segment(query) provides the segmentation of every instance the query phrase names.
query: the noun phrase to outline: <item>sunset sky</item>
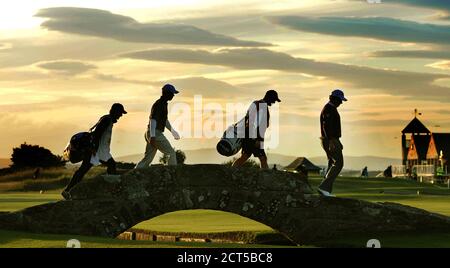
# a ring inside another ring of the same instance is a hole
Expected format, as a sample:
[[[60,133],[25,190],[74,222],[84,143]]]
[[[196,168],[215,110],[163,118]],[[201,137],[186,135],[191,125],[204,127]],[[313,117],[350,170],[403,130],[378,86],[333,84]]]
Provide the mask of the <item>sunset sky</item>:
[[[224,107],[228,103],[241,103],[247,106],[254,100],[262,98],[267,89],[278,90],[282,102],[278,104],[280,128],[280,143],[268,152],[299,156],[320,156],[324,154],[319,142],[319,114],[333,88],[342,88],[349,100],[339,108],[342,122],[344,154],[355,156],[369,155],[400,158],[400,131],[414,116],[415,107],[423,114],[418,117],[434,132],[450,132],[450,1],[432,0],[384,0],[379,4],[371,4],[364,0],[290,0],[285,1],[245,0],[240,1],[172,0],[156,1],[53,0],[32,1],[16,0],[3,5],[0,14],[0,158],[9,158],[13,147],[25,142],[46,147],[60,155],[72,134],[86,130],[108,111],[113,102],[122,102],[128,112],[114,127],[112,153],[116,156],[144,153],[143,133],[146,129],[151,104],[159,97],[161,86],[169,81],[181,91],[170,104],[169,109],[177,103],[187,103],[194,110],[194,95],[201,95],[205,104],[218,103]],[[177,141],[167,134],[174,147],[185,150],[216,147],[217,138],[187,138]],[[206,110],[203,118],[218,116]],[[168,119],[181,118],[174,110]]]

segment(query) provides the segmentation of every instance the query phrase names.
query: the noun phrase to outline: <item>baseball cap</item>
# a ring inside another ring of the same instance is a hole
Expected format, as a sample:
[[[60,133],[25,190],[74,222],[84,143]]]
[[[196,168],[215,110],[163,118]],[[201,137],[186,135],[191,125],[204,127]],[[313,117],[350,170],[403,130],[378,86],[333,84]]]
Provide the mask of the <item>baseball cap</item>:
[[[274,90],[268,90],[266,93],[264,98],[268,98],[275,101],[280,102],[281,102],[281,101],[278,96],[278,93]]]
[[[339,98],[343,101],[347,101],[348,100],[344,97],[344,93],[343,91],[339,89],[336,89],[332,91],[331,96],[333,96]]]
[[[112,111],[117,111],[122,113],[123,114],[127,114],[127,112],[125,110],[123,105],[119,103],[114,103],[111,108]]]
[[[175,94],[179,93],[173,85],[169,84],[165,84],[162,88],[163,91],[169,92]]]

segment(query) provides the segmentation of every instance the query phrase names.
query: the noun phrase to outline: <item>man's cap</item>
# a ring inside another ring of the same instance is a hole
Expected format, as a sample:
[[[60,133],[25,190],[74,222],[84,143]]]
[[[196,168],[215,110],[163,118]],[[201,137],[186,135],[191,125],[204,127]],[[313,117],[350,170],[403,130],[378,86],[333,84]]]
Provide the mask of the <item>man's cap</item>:
[[[274,90],[268,90],[266,93],[264,98],[267,99],[273,100],[274,101],[281,102],[281,101],[278,96],[278,93]]]
[[[174,93],[172,94],[177,94],[179,93],[173,85],[169,84],[165,84],[162,88],[163,92],[166,91],[164,92]]]
[[[119,103],[114,103],[111,108],[111,111],[117,111],[122,113],[123,114],[127,114],[127,112],[125,110],[123,105]]]
[[[334,89],[336,90],[333,90],[330,96],[333,96],[338,98],[342,100],[342,101],[346,101],[348,100],[344,97],[344,93],[343,91],[339,89]]]

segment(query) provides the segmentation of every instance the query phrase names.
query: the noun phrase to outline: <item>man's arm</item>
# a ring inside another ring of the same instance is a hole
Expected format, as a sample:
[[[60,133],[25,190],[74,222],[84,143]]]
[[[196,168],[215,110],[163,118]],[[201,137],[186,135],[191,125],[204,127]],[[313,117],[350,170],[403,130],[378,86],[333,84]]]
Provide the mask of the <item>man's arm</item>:
[[[157,122],[155,119],[150,119],[148,128],[149,134],[148,132],[148,137],[154,137],[156,136],[156,132]]]
[[[156,101],[152,106],[149,118],[148,131],[147,135],[148,139],[148,141],[152,146],[156,148],[156,144],[155,142],[157,123],[157,118],[160,116],[158,107],[158,101]]]
[[[327,111],[324,115],[323,127],[325,135],[328,138],[329,142],[329,149],[330,151],[334,151],[341,146],[339,141],[339,137],[337,133],[337,127],[338,123],[335,121],[339,120],[335,113],[331,111]]]
[[[108,116],[103,116],[93,132],[94,151],[94,153],[96,153],[98,149],[101,137],[111,122],[111,118]]]
[[[260,141],[264,141],[266,131],[268,127],[268,105],[265,103],[261,103],[259,104],[258,115],[258,125],[257,140]]]
[[[151,119],[149,120],[148,131],[147,135],[148,139],[147,142],[149,142],[152,146],[156,148],[155,138],[156,134],[157,121],[155,119]]]
[[[170,120],[166,120],[166,124],[165,127],[170,131],[172,131],[172,127],[169,121]]]
[[[258,132],[257,134],[258,128],[258,114],[257,108],[255,103],[253,102],[250,106],[248,110],[246,115],[248,122],[249,139],[250,138],[257,138],[258,136]]]
[[[329,110],[325,111],[324,111],[322,115],[323,119],[323,126],[322,126],[325,136],[329,139],[338,138],[336,135],[336,129],[335,131],[336,126],[336,122],[335,124],[336,119],[335,115]]]
[[[179,133],[175,130],[172,127],[169,121],[170,120],[166,120],[166,124],[165,126],[170,132],[171,130],[171,132],[176,140],[180,139]]]

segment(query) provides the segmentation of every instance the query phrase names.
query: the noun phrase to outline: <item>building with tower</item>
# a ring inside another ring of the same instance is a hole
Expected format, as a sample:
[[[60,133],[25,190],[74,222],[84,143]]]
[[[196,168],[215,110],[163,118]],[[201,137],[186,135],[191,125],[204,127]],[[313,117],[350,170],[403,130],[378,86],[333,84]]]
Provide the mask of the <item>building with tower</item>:
[[[430,131],[416,116],[421,114],[417,112],[416,108],[414,117],[412,120],[402,131],[402,137],[401,141],[402,151],[402,160],[403,172],[407,177],[420,178],[427,177],[434,181],[435,178],[442,179],[448,178],[450,161],[450,133],[439,133]]]

